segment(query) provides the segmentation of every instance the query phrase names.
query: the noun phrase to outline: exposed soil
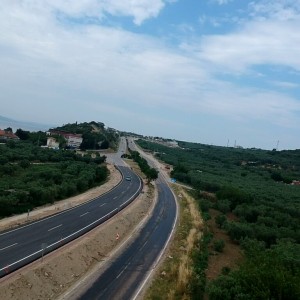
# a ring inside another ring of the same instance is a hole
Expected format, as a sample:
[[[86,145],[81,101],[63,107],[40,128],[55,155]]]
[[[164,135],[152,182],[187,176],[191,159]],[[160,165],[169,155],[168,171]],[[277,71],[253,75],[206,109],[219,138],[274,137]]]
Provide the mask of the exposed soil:
[[[212,280],[217,278],[217,276],[221,274],[223,268],[227,267],[231,269],[236,267],[238,263],[242,258],[242,254],[239,246],[231,240],[227,233],[223,230],[219,228],[215,222],[215,217],[221,213],[214,209],[210,209],[211,220],[207,221],[210,230],[213,234],[213,240],[224,240],[225,246],[222,253],[214,251],[213,247],[210,248],[210,253],[213,254],[209,256],[208,265],[206,272],[208,282]]]
[[[149,216],[154,203],[155,197],[154,186],[144,186],[144,192],[131,204],[125,209],[110,220],[90,232],[81,238],[76,240],[54,252],[44,257],[43,262],[41,259],[6,277],[0,280],[0,299],[11,300],[56,299],[65,295],[62,299],[72,299],[72,289],[77,283],[82,281],[87,275],[96,272],[108,262],[120,247],[125,245],[126,240],[133,236],[140,224],[146,220]],[[45,207],[34,212],[30,217],[34,217],[39,218],[46,215],[57,212],[56,207],[59,209],[64,209],[64,205],[75,205],[83,202],[98,195],[100,191],[101,186],[86,193],[55,204],[54,207]],[[1,229],[5,226],[11,227],[26,221],[27,215],[4,219],[1,222]],[[105,189],[102,185],[102,192],[105,192],[117,184],[120,179],[120,174],[111,167],[111,175]]]
[[[148,300],[153,299],[169,299],[167,300],[179,299],[186,300],[190,298],[187,293],[192,275],[193,264],[192,255],[197,248],[202,235],[203,221],[199,210],[195,200],[186,192],[185,188],[173,184],[172,187],[177,197],[180,209],[180,213],[176,232],[164,256],[164,260],[156,271],[155,277],[153,278],[152,282],[148,284],[148,288],[145,292],[143,298]]]

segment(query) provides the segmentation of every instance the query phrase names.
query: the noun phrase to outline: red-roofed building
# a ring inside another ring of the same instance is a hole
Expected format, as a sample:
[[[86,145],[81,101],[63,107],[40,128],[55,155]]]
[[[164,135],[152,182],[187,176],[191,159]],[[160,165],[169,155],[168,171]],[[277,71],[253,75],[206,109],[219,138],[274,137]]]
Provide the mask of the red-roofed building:
[[[19,140],[19,137],[17,136],[11,131],[1,130],[0,128],[0,139],[3,140]]]
[[[75,134],[63,131],[54,130],[50,129],[49,132],[46,133],[49,135],[58,135],[63,137],[66,139],[68,147],[76,149],[79,148],[83,140],[82,135],[83,134]]]

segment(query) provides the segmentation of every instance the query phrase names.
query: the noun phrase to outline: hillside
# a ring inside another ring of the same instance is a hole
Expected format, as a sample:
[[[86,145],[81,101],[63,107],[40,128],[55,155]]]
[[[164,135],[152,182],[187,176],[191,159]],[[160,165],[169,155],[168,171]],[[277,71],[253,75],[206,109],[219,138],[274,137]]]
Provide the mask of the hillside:
[[[109,148],[116,149],[118,144],[119,135],[116,130],[109,128],[105,128],[104,123],[92,121],[88,123],[87,122],[81,123],[69,123],[59,127],[54,128],[51,130],[59,131],[63,131],[69,133],[82,135],[83,140],[80,149],[85,150],[90,149],[92,150],[107,149]]]
[[[8,128],[3,132],[5,135],[1,137],[0,154],[0,174],[1,178],[0,189],[0,218],[3,217],[24,212],[38,206],[50,203],[83,192],[92,187],[99,185],[105,181],[108,175],[107,167],[104,164],[106,157],[97,153],[87,153],[83,156],[74,151],[65,151],[67,147],[65,137],[59,133],[77,134],[83,138],[80,147],[81,150],[94,150],[112,148],[116,148],[118,143],[118,133],[114,130],[105,128],[103,123],[89,122],[91,123],[71,124],[64,125],[51,130],[56,134],[50,135],[60,143],[60,148],[50,149],[53,147],[46,147],[48,135],[45,131],[32,132],[21,129],[17,129],[14,135],[12,130]]]

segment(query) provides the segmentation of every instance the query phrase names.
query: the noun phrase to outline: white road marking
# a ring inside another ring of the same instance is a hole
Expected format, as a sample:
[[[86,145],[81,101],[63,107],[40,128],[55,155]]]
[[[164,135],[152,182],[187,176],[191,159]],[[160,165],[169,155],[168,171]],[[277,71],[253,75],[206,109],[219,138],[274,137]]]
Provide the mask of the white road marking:
[[[128,263],[124,268],[118,275],[116,278],[117,280],[119,278],[128,267],[130,263]]]
[[[62,226],[62,224],[58,225],[54,227],[49,229],[48,232],[53,230]]]
[[[142,251],[142,250],[146,245],[148,242],[148,240],[146,240],[142,247],[138,250],[141,251]]]
[[[117,199],[119,197],[117,196],[112,199]]]
[[[104,216],[98,219],[84,227],[64,238],[59,240],[60,241],[55,242],[47,247],[48,248],[50,248],[55,245],[60,243],[64,240],[66,240],[82,231],[83,231],[88,228],[104,219],[108,216],[114,214],[115,211],[118,211],[119,208],[117,208],[112,211],[108,213]],[[4,270],[5,268],[10,267],[22,261],[26,260],[26,259],[35,255],[38,253],[40,253],[44,250],[39,250],[27,256],[16,261],[5,267],[0,269],[0,272]],[[135,197],[139,192],[142,182],[143,181],[139,180],[139,187],[135,194],[133,195],[124,203],[125,205]],[[19,229],[16,229],[2,234],[0,234],[0,236],[10,232],[18,230]],[[141,287],[134,299],[136,299],[137,295],[139,294],[142,287]],[[31,223],[34,224],[35,224],[42,221],[38,221],[35,223]],[[27,225],[23,227],[22,228],[29,226],[31,225]],[[53,217],[49,217],[45,219],[49,219]],[[174,230],[175,225],[174,223],[173,230]],[[64,213],[63,211],[62,213],[58,213],[60,214]],[[147,282],[145,281],[143,285]],[[170,235],[169,240],[171,237]],[[167,246],[166,244],[165,248]]]
[[[81,215],[79,216],[81,217],[85,215],[89,214],[89,212],[87,212]]]
[[[18,244],[19,243],[15,243],[13,244],[8,246],[1,249],[0,250],[1,251],[2,251],[9,248],[14,246]]]
[[[107,204],[108,203],[104,203],[100,205],[98,206],[101,207]]]

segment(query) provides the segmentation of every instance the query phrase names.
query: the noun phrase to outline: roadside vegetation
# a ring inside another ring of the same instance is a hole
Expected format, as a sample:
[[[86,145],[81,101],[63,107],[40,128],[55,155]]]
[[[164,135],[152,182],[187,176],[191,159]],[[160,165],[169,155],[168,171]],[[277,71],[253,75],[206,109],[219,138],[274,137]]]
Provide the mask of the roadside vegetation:
[[[148,163],[147,160],[140,156],[139,152],[137,151],[135,151],[129,150],[130,154],[128,157],[128,155],[125,157],[130,158],[131,158],[137,163],[140,168],[140,169],[145,175],[148,181],[148,183],[152,180],[154,180],[158,178],[158,172],[155,168],[151,168]]]
[[[190,282],[190,290],[193,291],[188,299],[199,299],[206,297],[213,299],[300,299],[300,186],[297,185],[300,179],[300,150],[288,151],[268,151],[257,149],[246,149],[228,148],[183,142],[179,142],[179,147],[173,148],[139,139],[138,144],[145,149],[153,152],[157,158],[173,166],[172,177],[178,181],[191,185],[195,190],[192,195],[197,199],[203,216],[207,222],[213,222],[230,237],[231,243],[236,243],[243,252],[243,259],[237,262],[239,267],[225,267],[213,278],[205,278],[205,270],[208,266],[208,262],[230,246],[225,239],[216,239],[208,231],[202,238],[199,250],[195,255],[198,259],[194,266],[198,271]],[[219,212],[214,215],[214,220],[210,220],[212,216],[212,210]]]
[[[77,154],[73,151],[61,150],[57,150],[42,148],[27,141],[10,141],[0,145],[0,217],[11,216],[9,215],[25,212],[39,206],[72,196],[85,191],[90,188],[100,184],[106,180],[108,175],[108,170],[104,164],[105,156],[101,157],[99,155],[93,158],[89,154],[82,156]]]
[[[174,186],[173,188],[179,200],[180,209],[181,213],[179,215],[178,229],[173,239],[167,252],[167,256],[162,265],[158,267],[156,278],[152,281],[151,286],[147,291],[144,299],[148,300],[153,299],[190,299],[192,294],[203,291],[200,286],[198,291],[195,290],[196,286],[190,284],[198,275],[198,271],[195,267],[196,263],[199,259],[198,253],[202,253],[202,245],[201,241],[203,238],[202,233],[203,225],[197,204],[193,198],[185,192],[183,188]]]

